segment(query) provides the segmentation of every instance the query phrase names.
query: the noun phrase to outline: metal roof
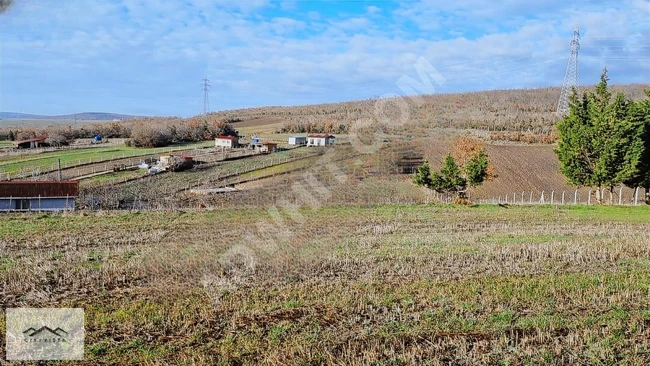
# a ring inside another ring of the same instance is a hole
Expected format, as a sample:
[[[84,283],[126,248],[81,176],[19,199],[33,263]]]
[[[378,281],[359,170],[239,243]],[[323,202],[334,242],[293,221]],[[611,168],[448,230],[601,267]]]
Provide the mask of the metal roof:
[[[238,138],[234,136],[217,136],[216,139],[220,139],[235,140]]]
[[[311,134],[307,136],[311,138],[327,138],[334,137],[333,135],[327,134]]]
[[[47,136],[45,135],[41,135],[43,136],[39,136],[32,138],[28,139],[19,141],[14,141],[14,144],[21,144],[31,142],[36,142],[43,141],[47,139]]]
[[[77,197],[79,192],[79,181],[2,181],[0,184],[0,197],[4,198],[15,197]]]

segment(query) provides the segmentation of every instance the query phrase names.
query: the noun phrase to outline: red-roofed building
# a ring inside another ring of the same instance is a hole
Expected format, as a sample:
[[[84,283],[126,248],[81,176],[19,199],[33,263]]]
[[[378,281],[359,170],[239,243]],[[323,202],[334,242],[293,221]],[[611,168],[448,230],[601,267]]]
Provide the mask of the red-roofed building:
[[[55,211],[74,210],[75,204],[75,200],[79,194],[79,181],[2,181],[0,184],[0,211]]]
[[[237,148],[239,145],[239,141],[238,137],[234,136],[217,136],[215,139],[215,147],[228,148]]]
[[[19,141],[14,141],[13,144],[15,148],[35,148],[48,146],[49,145],[45,143],[46,138],[48,137],[44,135],[28,139]]]
[[[274,152],[277,150],[277,146],[278,144],[274,142],[261,142],[259,143],[254,145],[257,150],[261,153],[269,153]]]

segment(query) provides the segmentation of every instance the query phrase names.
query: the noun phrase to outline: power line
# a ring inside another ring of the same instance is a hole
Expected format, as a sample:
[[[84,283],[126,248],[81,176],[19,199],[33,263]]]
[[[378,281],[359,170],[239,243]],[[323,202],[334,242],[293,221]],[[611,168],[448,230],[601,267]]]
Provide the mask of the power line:
[[[569,109],[569,95],[572,89],[578,89],[579,83],[578,56],[578,52],[580,48],[580,37],[578,24],[576,25],[570,45],[571,53],[568,62],[563,85],[558,103],[557,112],[559,115],[563,115],[567,113]]]
[[[211,85],[209,80],[206,75],[202,80],[202,84],[201,84],[204,96],[203,107],[203,114],[206,116],[209,110],[209,94],[211,86]]]

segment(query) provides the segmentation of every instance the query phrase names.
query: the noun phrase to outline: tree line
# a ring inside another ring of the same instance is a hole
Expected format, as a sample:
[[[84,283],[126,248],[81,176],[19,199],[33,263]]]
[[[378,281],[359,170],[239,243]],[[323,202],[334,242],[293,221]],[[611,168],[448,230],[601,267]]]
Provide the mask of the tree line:
[[[556,125],[559,137],[556,151],[561,167],[561,171],[573,185],[595,188],[597,202],[602,203],[605,199],[601,193],[605,188],[609,193],[609,204],[613,202],[614,191],[616,187],[623,185],[633,188],[644,187],[646,204],[650,204],[650,90],[645,90],[646,98],[634,101],[619,92],[613,95],[608,86],[607,69],[604,69],[594,92],[585,92],[581,95],[574,89],[570,97],[570,112]]]
[[[417,170],[413,178],[415,184],[431,189],[439,193],[447,193],[455,195],[454,203],[461,204],[471,204],[468,195],[470,188],[479,186],[485,182],[493,179],[497,176],[493,165],[489,162],[484,143],[476,139],[465,137],[461,137],[455,141],[454,147],[453,151],[447,154],[444,159],[442,167],[439,171],[432,171],[427,160]]]
[[[43,135],[48,136],[47,143],[53,146],[67,145],[77,139],[92,138],[97,135],[107,138],[121,138],[128,139],[126,144],[136,147],[161,147],[177,142],[192,142],[209,140],[219,135],[228,134],[233,135],[238,133],[231,124],[232,120],[224,120],[213,113],[206,116],[197,116],[189,118],[171,117],[146,117],[117,122],[91,123],[81,123],[74,125],[57,125],[41,127],[27,127],[17,126],[0,128],[0,140],[9,140],[14,141],[23,140]]]

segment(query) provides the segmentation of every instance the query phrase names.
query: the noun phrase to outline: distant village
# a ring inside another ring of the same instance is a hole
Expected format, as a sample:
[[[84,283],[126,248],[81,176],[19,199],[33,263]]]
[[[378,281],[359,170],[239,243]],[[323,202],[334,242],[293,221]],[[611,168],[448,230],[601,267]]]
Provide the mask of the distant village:
[[[75,209],[75,201],[79,195],[79,180],[51,180],[47,181],[33,180],[11,180],[7,181],[0,181],[0,212],[17,211],[66,211]],[[270,154],[284,149],[325,147],[333,145],[335,141],[335,135],[326,134],[290,135],[283,148],[279,148],[279,142],[264,140],[255,136],[249,139],[234,135],[219,135],[214,140],[214,152],[237,151],[251,153],[242,156],[253,156],[259,154]],[[191,168],[194,164],[194,157],[184,154],[170,154],[161,156],[153,163],[143,163],[133,169],[146,169],[146,174],[157,174],[164,171],[176,172]],[[47,142],[48,136],[38,136],[33,138],[13,142],[13,149],[35,149],[49,147]],[[104,141],[101,136],[96,136],[91,140],[91,144],[100,144]],[[119,171],[128,167],[114,167],[114,171]]]

